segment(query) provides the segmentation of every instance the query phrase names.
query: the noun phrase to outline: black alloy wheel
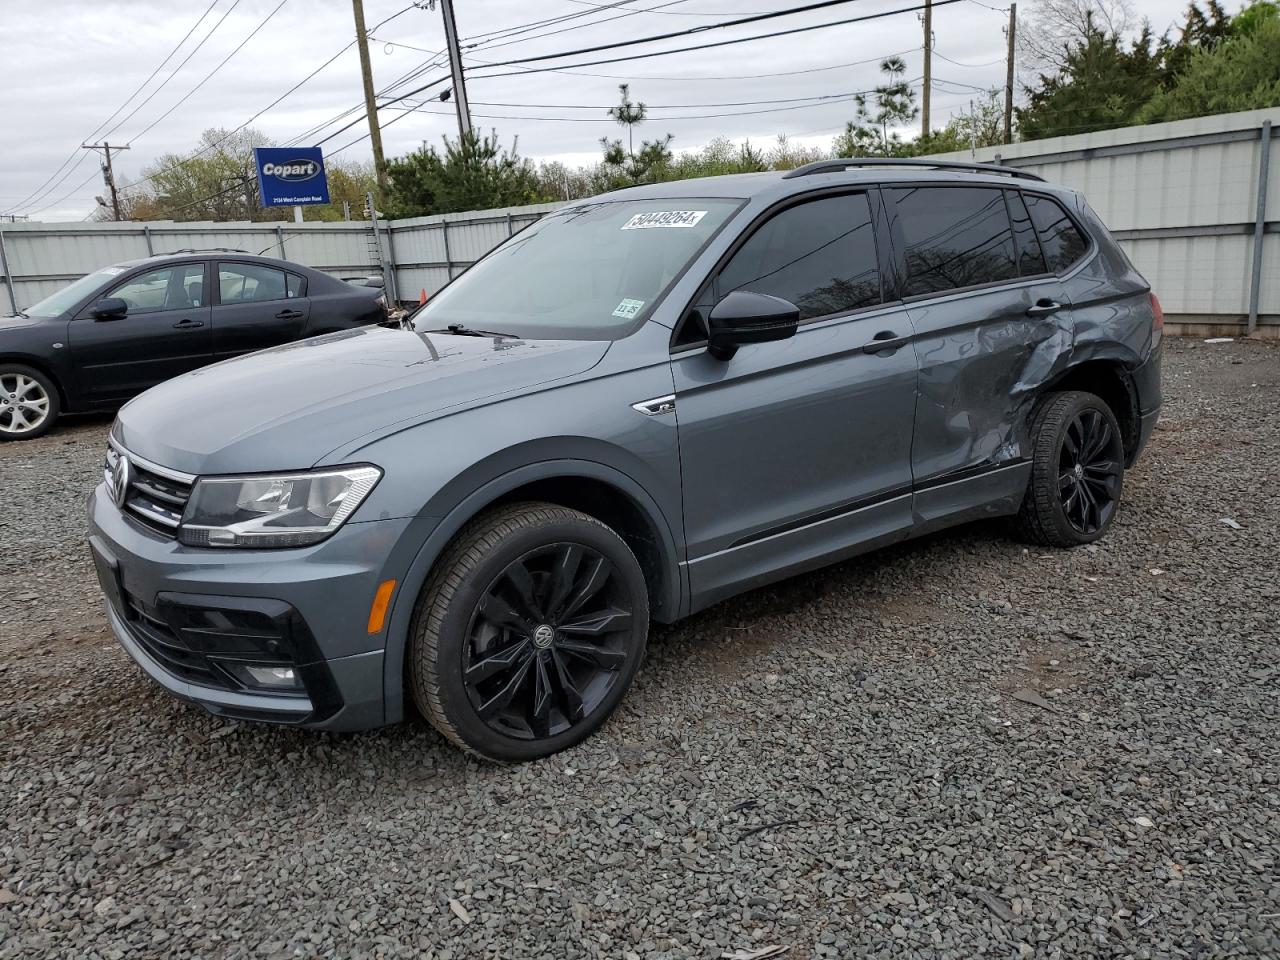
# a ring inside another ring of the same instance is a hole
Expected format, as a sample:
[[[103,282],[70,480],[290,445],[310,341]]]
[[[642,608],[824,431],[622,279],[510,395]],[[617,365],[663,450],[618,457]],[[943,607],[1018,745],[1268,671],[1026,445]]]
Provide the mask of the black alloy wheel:
[[[1125,466],[1123,437],[1113,412],[1099,396],[1083,391],[1066,391],[1045,396],[1030,420],[1029,443],[1031,469],[1026,492],[1013,524],[1024,539],[1045,546],[1070,547],[1093,542],[1105,534],[1116,516],[1121,499]]]
[[[1086,408],[1078,413],[1069,423],[1063,437],[1059,459],[1059,491],[1064,513],[1074,529],[1083,535],[1095,535],[1108,525],[1119,501],[1123,468],[1123,450],[1119,433],[1100,410]]]
[[[509,564],[488,587],[473,612],[463,659],[463,677],[472,706],[491,728],[504,735],[524,739],[543,739],[563,733],[593,713],[619,678],[629,654],[625,640],[633,615],[630,598],[608,558],[580,543],[556,542],[530,551]]]
[[[416,605],[408,655],[410,692],[421,713],[453,743],[481,756],[501,762],[542,758],[579,742],[604,723],[626,693],[643,658],[649,625],[648,588],[636,557],[618,533],[589,515],[561,506],[534,502],[497,507],[470,521],[438,559]]]

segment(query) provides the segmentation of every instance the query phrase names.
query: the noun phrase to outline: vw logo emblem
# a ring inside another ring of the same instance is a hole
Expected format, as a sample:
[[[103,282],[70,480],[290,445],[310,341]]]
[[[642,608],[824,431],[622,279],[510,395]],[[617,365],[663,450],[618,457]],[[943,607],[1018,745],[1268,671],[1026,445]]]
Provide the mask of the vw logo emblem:
[[[112,471],[111,480],[111,496],[117,507],[123,508],[127,495],[130,482],[131,467],[127,456],[120,454],[117,459]]]
[[[554,638],[554,629],[548,625],[544,624],[537,627],[533,635],[533,641],[535,646],[540,649],[545,649],[551,646]]]

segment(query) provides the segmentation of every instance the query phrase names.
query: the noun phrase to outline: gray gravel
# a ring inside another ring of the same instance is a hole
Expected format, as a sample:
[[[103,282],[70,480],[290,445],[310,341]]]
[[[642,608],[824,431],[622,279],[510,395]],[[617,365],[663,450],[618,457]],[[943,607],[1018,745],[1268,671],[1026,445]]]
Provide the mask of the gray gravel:
[[[222,722],[157,693],[107,635],[82,538],[82,498],[96,481],[108,421],[97,418],[0,451],[0,957],[167,957],[706,958],[785,945],[788,957],[1280,957],[1280,653],[1280,513],[1275,486],[1280,454],[1280,351],[1275,344],[1171,341],[1166,348],[1166,416],[1146,458],[1130,476],[1118,527],[1098,546],[1071,552],[1026,551],[995,527],[969,527],[751,594],[655,634],[648,663],[618,716],[587,744],[544,762],[508,769],[469,761],[420,722],[357,736],[323,735]]]

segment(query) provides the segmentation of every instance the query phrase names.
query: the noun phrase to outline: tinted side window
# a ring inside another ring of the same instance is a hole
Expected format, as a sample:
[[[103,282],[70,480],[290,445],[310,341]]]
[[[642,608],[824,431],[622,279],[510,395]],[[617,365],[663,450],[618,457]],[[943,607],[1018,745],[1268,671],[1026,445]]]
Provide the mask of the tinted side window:
[[[1025,198],[1033,222],[1039,234],[1050,272],[1061,272],[1083,256],[1088,248],[1088,240],[1057,202],[1049,198],[1026,193]]]
[[[1048,272],[1043,254],[1032,222],[1020,195],[1015,191],[1006,191],[1005,194],[1012,223],[1018,253],[1019,271],[1022,276],[1035,276]]]
[[[287,274],[287,296],[291,298],[302,296],[305,289],[305,282],[302,277],[294,274]]]
[[[881,303],[880,279],[870,209],[865,193],[819,198],[790,207],[775,215],[751,235],[720,273],[716,286],[717,299],[737,289],[780,297],[798,306],[802,320],[844,312]]]
[[[913,296],[1014,279],[1018,274],[1012,230],[1001,190],[992,188],[942,187],[918,187],[892,191],[903,236],[909,277],[906,295]]]
[[[187,264],[179,266],[154,270],[136,276],[111,290],[106,296],[123,299],[128,305],[130,315],[175,309],[183,309],[203,305],[203,264]]]
[[[220,300],[222,304],[265,301],[285,299],[287,295],[286,275],[283,271],[251,264],[233,263],[218,263]]]

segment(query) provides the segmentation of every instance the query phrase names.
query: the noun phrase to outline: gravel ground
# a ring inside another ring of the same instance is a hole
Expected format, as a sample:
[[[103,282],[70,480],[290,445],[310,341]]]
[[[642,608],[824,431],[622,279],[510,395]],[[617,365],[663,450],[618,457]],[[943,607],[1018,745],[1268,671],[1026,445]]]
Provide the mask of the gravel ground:
[[[0,758],[0,957],[168,957],[705,958],[786,946],[785,957],[1280,957],[1280,657],[1277,652],[1280,425],[1280,351],[1274,343],[1167,343],[1165,418],[1144,460],[1130,475],[1118,525],[1100,545],[1069,552],[1028,551],[991,526],[964,528],[751,594],[654,634],[649,660],[618,716],[587,744],[543,762],[508,769],[467,760],[420,721],[362,735],[325,735],[222,722],[157,692],[108,636],[82,537],[82,499],[96,481],[108,421],[82,421],[39,441],[0,448]]]

